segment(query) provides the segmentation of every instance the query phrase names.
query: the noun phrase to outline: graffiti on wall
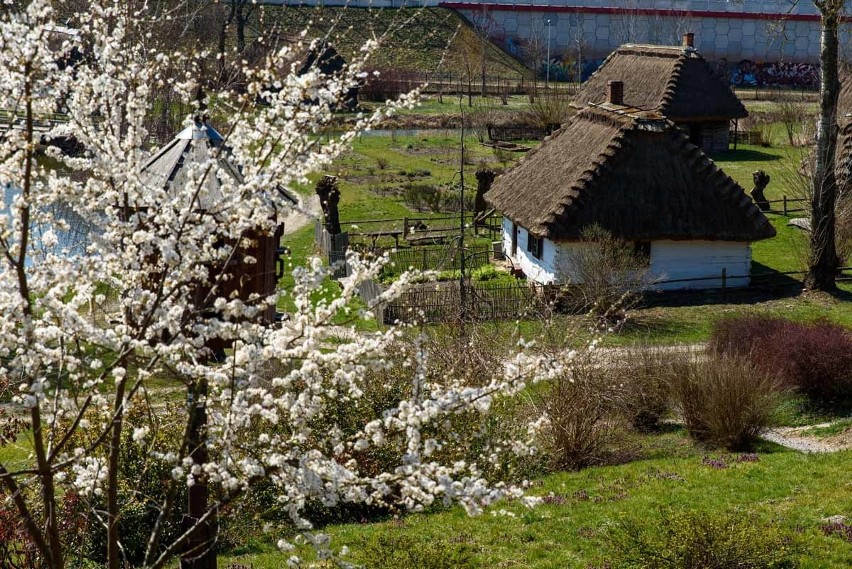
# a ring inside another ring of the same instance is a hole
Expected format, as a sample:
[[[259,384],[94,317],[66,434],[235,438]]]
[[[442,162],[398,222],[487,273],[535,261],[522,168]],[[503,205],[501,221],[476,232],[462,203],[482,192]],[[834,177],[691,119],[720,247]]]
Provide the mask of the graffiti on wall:
[[[770,62],[756,62],[749,60],[743,60],[732,65],[724,58],[716,63],[716,71],[722,77],[727,79],[732,86],[747,87],[779,87],[809,89],[819,88],[819,65],[806,63]]]

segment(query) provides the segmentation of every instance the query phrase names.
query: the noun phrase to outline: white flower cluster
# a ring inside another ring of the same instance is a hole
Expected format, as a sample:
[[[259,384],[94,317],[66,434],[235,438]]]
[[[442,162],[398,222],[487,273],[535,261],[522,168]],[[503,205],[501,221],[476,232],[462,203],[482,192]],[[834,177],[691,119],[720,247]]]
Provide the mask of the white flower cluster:
[[[529,453],[539,423],[530,426],[527,440],[501,441],[486,449],[481,463],[458,461],[446,465],[436,458],[446,446],[464,435],[447,429],[449,419],[463,412],[488,413],[496,398],[514,394],[533,382],[559,373],[558,365],[521,353],[485,383],[474,387],[452,379],[439,383],[427,379],[425,352],[411,362],[412,396],[366,420],[354,435],[334,425],[318,428],[333,406],[358,404],[364,397],[366,372],[380,368],[401,334],[394,328],[329,347],[329,331],[338,314],[348,314],[362,282],[377,276],[380,265],[349,256],[350,272],[335,295],[321,298],[322,285],[332,272],[317,259],[293,270],[295,287],[259,299],[220,294],[230,286],[226,268],[251,236],[273,231],[293,206],[282,192],[337,158],[357,133],[371,128],[384,116],[416,102],[416,91],[356,120],[352,128],[330,139],[318,135],[330,126],[335,106],[361,78],[364,61],[379,46],[373,42],[341,72],[330,77],[313,68],[299,76],[290,60],[299,47],[285,47],[269,55],[261,67],[244,68],[245,91],[208,91],[208,102],[229,110],[227,124],[220,124],[227,148],[184,166],[180,183],[153,184],[140,173],[151,152],[145,121],[156,104],[155,89],[170,89],[174,98],[190,103],[204,54],[159,53],[139,38],[141,17],[122,0],[93,0],[75,24],[77,31],[57,44],[49,40],[57,26],[50,0],[33,0],[24,7],[0,12],[0,109],[13,112],[15,125],[0,136],[0,187],[12,189],[0,214],[0,355],[5,376],[19,378],[20,390],[14,402],[31,419],[37,469],[6,475],[25,484],[32,477],[46,491],[33,493],[49,503],[32,511],[57,511],[57,484],[67,484],[87,499],[107,497],[107,511],[121,507],[107,490],[110,470],[123,467],[117,442],[127,438],[181,485],[206,484],[221,503],[234,500],[261,479],[273,483],[281,509],[308,532],[312,525],[303,516],[307,502],[397,504],[414,511],[435,504],[460,503],[473,514],[502,497],[520,498],[521,489],[487,482],[481,467],[506,452]],[[207,421],[203,462],[188,441],[158,432],[163,404],[153,386],[170,379],[196,393],[186,417],[203,402]],[[84,251],[70,251],[58,236],[64,224],[53,214],[61,205],[88,227],[91,239]],[[392,443],[400,450],[398,465],[384,472],[367,474],[357,457]],[[76,157],[52,152],[50,162],[36,156],[38,142],[71,136],[85,151]],[[282,322],[264,324],[258,316],[287,296],[295,310]],[[145,566],[161,566],[175,550],[166,545],[147,554]],[[55,519],[37,523],[47,545],[59,542]],[[375,302],[384,302],[405,290],[410,281],[406,275]],[[171,84],[164,70],[177,63],[187,72]],[[213,362],[212,345],[227,346],[224,361]],[[317,548],[328,549],[327,537],[305,533]],[[147,414],[145,423],[134,424],[127,418],[130,412]],[[149,543],[157,544],[164,524],[158,520]],[[76,51],[85,54],[70,65],[58,65]],[[167,513],[177,506],[165,499],[159,506]],[[67,121],[46,122],[58,110]]]

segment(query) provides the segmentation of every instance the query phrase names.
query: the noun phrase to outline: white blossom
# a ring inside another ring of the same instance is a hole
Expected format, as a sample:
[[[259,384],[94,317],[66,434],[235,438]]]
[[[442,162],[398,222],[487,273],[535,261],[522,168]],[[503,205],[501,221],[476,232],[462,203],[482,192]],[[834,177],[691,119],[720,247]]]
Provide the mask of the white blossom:
[[[33,0],[24,7],[0,12],[0,109],[22,112],[26,121],[54,114],[60,101],[68,121],[47,124],[45,132],[10,129],[0,141],[0,186],[17,190],[0,211],[0,349],[4,374],[22,383],[12,402],[33,423],[32,434],[42,443],[38,470],[11,474],[22,485],[75,490],[88,500],[93,516],[102,516],[111,459],[125,460],[111,445],[115,433],[145,448],[145,460],[171,475],[171,487],[205,485],[212,487],[210,509],[240,498],[253,483],[268,481],[283,512],[322,555],[334,556],[328,536],[313,533],[306,506],[314,500],[329,506],[350,502],[380,505],[391,503],[416,512],[431,506],[459,504],[473,515],[505,497],[520,497],[522,489],[486,480],[482,468],[506,452],[532,454],[531,441],[543,425],[533,422],[525,440],[501,441],[476,460],[443,464],[435,457],[462,434],[442,428],[462,412],[490,413],[497,398],[517,394],[531,384],[557,375],[572,363],[531,356],[525,344],[493,376],[475,387],[451,378],[439,383],[428,378],[429,356],[420,348],[406,367],[414,394],[366,419],[353,435],[333,426],[316,427],[335,405],[363,401],[367,371],[381,368],[403,333],[397,327],[355,337],[328,349],[336,316],[349,313],[362,283],[378,276],[386,257],[374,262],[347,255],[348,273],[333,296],[315,300],[333,270],[316,257],[292,271],[294,286],[263,299],[217,294],[231,285],[226,268],[250,234],[272,232],[294,206],[279,189],[290,190],[339,156],[358,133],[375,127],[384,116],[417,103],[416,90],[354,120],[350,128],[330,137],[335,105],[363,76],[364,63],[380,44],[371,39],[339,75],[325,76],[317,68],[298,75],[291,56],[299,49],[287,46],[271,53],[261,65],[241,68],[245,91],[208,91],[207,98],[223,118],[227,150],[183,167],[181,183],[153,184],[140,173],[153,150],[145,119],[156,106],[155,89],[166,89],[171,99],[191,107],[204,53],[159,52],[139,39],[141,17],[122,0],[93,0],[88,11],[77,15],[77,33],[57,47],[48,41],[57,19],[50,0]],[[168,419],[160,391],[163,384],[194,397],[174,414],[186,420],[203,406],[207,421],[204,442],[208,457],[202,462],[182,440],[186,424],[170,434],[162,426]],[[61,167],[45,167],[32,153],[38,141],[71,135],[86,151],[80,156],[50,155]],[[61,206],[74,213],[92,236],[82,251],[64,247],[59,238],[67,224],[53,213]],[[356,455],[376,447],[399,451],[395,467],[367,475]],[[259,315],[286,298],[294,309],[280,323],[264,324]],[[359,316],[405,292],[415,276],[406,274]],[[56,499],[34,488],[26,498],[55,500],[30,511],[41,512],[56,508]],[[186,75],[171,83],[162,70],[178,62]],[[86,54],[72,65],[60,66],[56,62],[77,48]],[[223,361],[214,361],[211,345],[227,345]],[[162,563],[154,551],[146,566]],[[279,549],[291,551],[292,543],[279,540]],[[287,564],[300,566],[294,554]]]

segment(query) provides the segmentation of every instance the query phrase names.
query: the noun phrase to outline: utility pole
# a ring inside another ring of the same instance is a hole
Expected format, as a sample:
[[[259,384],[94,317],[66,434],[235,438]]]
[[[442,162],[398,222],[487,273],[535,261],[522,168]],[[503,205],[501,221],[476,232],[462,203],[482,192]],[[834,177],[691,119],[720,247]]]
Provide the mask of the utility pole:
[[[461,126],[460,176],[460,232],[459,236],[460,278],[459,283],[460,313],[460,323],[463,328],[466,315],[465,267],[465,254],[464,245],[465,223],[464,181],[465,134],[465,122],[464,107],[460,96],[459,103],[462,117]]]
[[[551,31],[551,20],[549,19],[546,21],[547,25],[547,46],[546,69],[546,89],[550,88],[549,87],[550,61],[550,53]]]

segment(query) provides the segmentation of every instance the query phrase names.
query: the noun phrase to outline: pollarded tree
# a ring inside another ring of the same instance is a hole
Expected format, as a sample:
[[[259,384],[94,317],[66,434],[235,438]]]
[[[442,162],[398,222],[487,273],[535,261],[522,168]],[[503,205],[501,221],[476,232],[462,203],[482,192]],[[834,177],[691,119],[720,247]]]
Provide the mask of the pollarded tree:
[[[88,555],[76,539],[89,532],[65,526],[62,511],[70,507],[104,536],[107,567],[118,569],[129,550],[120,524],[137,510],[145,511],[142,552],[134,565],[160,568],[188,545],[219,511],[262,483],[297,528],[311,529],[304,510],[308,502],[390,504],[415,509],[438,502],[462,504],[471,512],[516,489],[486,481],[480,463],[497,460],[501,448],[525,449],[520,442],[489,447],[467,460],[443,460],[453,440],[464,440],[448,420],[458,413],[487,413],[493,400],[548,372],[541,360],[519,354],[472,387],[457,379],[428,376],[420,353],[411,368],[411,389],[386,409],[379,409],[354,429],[323,423],[332,407],[362,400],[366,371],[379,368],[400,332],[393,329],[329,347],[332,319],[348,311],[360,282],[377,275],[380,268],[350,257],[351,272],[337,296],[316,300],[328,270],[316,259],[293,270],[294,289],[265,295],[233,296],[233,260],[249,267],[258,260],[245,253],[258,236],[273,234],[292,206],[285,189],[328,164],[354,136],[410,97],[358,120],[355,129],[331,139],[317,135],[332,121],[332,110],[359,78],[360,59],[331,78],[314,69],[297,76],[290,46],[271,53],[259,68],[245,69],[245,92],[208,92],[209,113],[227,117],[218,145],[202,146],[215,135],[201,118],[187,117],[189,153],[178,180],[164,171],[142,173],[148,157],[145,123],[154,90],[170,88],[185,105],[196,98],[206,53],[162,51],[138,41],[152,22],[122,0],[95,0],[71,23],[77,31],[51,43],[56,18],[49,0],[33,0],[24,6],[5,4],[0,11],[0,108],[11,112],[0,142],[0,179],[5,202],[0,221],[0,377],[16,384],[16,394],[4,411],[12,411],[32,452],[28,460],[0,463],[0,486],[41,566],[62,569],[76,556]],[[184,488],[207,488],[210,500],[177,530],[170,523],[182,506],[177,497]],[[165,381],[185,388],[191,400],[181,413],[167,416],[156,387]],[[72,136],[86,151],[71,158],[49,148],[41,157],[40,141]],[[91,238],[86,248],[68,246],[69,217],[56,212],[73,212],[74,226],[87,228]],[[292,311],[282,322],[266,324],[263,317],[288,294]],[[362,468],[361,458],[378,447],[394,466]],[[167,83],[162,71],[177,60],[187,70],[179,82]],[[63,101],[67,123],[48,123],[39,119],[55,110],[56,101]],[[119,487],[121,476],[133,467],[139,486]],[[75,48],[86,54],[71,65],[56,64]],[[142,490],[164,472],[157,494]],[[322,535],[305,533],[319,548],[328,546]],[[190,555],[199,556],[213,545],[201,542]],[[403,278],[380,301],[405,287]],[[177,431],[164,432],[165,423],[177,424]],[[1,445],[15,439],[5,429]],[[127,440],[139,448],[126,453]],[[363,58],[377,47],[369,43]]]

